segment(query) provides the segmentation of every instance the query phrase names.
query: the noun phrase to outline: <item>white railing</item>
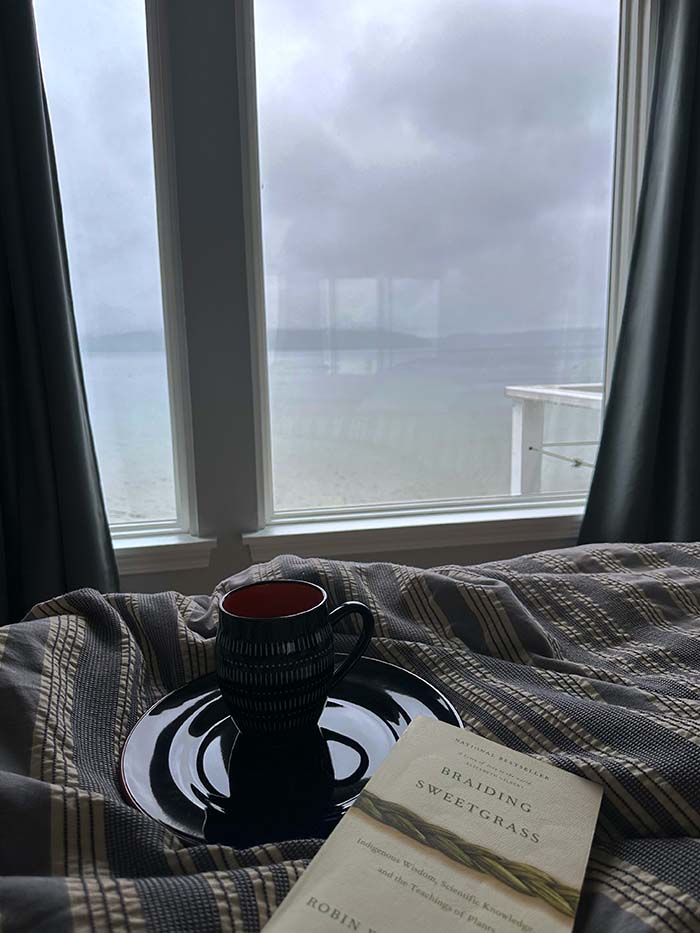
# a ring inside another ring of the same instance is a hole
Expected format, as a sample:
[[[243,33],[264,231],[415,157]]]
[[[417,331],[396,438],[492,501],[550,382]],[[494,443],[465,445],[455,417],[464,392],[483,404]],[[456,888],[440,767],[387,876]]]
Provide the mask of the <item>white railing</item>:
[[[598,443],[589,439],[544,443],[544,425],[545,403],[600,411],[602,407],[603,384],[590,384],[578,384],[509,386],[505,387],[505,395],[512,399],[511,477],[510,486],[511,495],[533,495],[541,492],[541,470],[543,457],[547,456],[571,463],[575,467],[593,467],[592,461],[555,452],[552,448],[594,446]]]

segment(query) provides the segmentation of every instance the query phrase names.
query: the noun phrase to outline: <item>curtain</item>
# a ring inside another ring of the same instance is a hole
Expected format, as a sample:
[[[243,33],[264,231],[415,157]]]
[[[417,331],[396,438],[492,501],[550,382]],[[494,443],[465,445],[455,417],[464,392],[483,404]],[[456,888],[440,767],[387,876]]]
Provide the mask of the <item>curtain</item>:
[[[661,4],[654,85],[644,171],[622,323],[598,457],[579,541],[583,543],[610,541],[683,541],[700,539],[700,71],[700,4],[693,0],[666,0]]]
[[[87,410],[73,312],[54,156],[40,67],[31,0],[4,0],[0,7],[0,624],[18,620],[36,602],[85,585],[107,592],[119,587]]]

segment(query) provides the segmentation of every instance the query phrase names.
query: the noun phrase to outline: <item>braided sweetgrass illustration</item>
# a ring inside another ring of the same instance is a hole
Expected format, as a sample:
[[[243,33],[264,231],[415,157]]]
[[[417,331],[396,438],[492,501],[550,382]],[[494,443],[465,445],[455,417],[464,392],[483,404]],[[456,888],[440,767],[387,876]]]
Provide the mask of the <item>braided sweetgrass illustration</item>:
[[[559,882],[549,874],[526,863],[507,859],[487,848],[467,842],[455,833],[425,820],[404,806],[385,800],[365,790],[353,805],[376,821],[396,830],[415,841],[436,850],[461,866],[491,876],[521,894],[541,899],[557,911],[568,917],[575,915],[579,897],[578,890]]]

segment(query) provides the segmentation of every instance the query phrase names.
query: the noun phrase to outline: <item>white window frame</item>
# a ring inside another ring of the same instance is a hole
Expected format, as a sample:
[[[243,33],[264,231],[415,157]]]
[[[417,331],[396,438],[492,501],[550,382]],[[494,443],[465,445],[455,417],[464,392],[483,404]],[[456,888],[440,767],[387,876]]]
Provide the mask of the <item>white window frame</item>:
[[[150,585],[170,583],[169,571],[200,571],[187,578],[192,589],[200,579],[203,586],[252,562],[290,551],[303,556],[359,557],[394,556],[426,564],[495,556],[575,543],[585,499],[574,496],[535,496],[516,501],[508,497],[304,511],[273,516],[258,163],[253,0],[207,0],[206,4],[172,3],[167,0],[146,0],[161,268],[177,491],[177,521],[112,528],[121,575],[151,574]],[[642,171],[656,35],[657,0],[622,0],[610,260],[606,387],[619,326]]]

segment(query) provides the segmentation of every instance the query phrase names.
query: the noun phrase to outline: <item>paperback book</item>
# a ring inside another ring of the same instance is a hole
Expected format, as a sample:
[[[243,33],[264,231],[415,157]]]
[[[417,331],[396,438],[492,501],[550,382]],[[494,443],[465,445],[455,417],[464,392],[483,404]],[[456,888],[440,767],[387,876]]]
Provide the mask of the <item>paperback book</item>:
[[[419,717],[407,730],[267,925],[265,933],[324,933],[345,930],[373,933],[477,930],[483,933],[563,933],[572,929],[602,795],[601,786],[459,728]]]

